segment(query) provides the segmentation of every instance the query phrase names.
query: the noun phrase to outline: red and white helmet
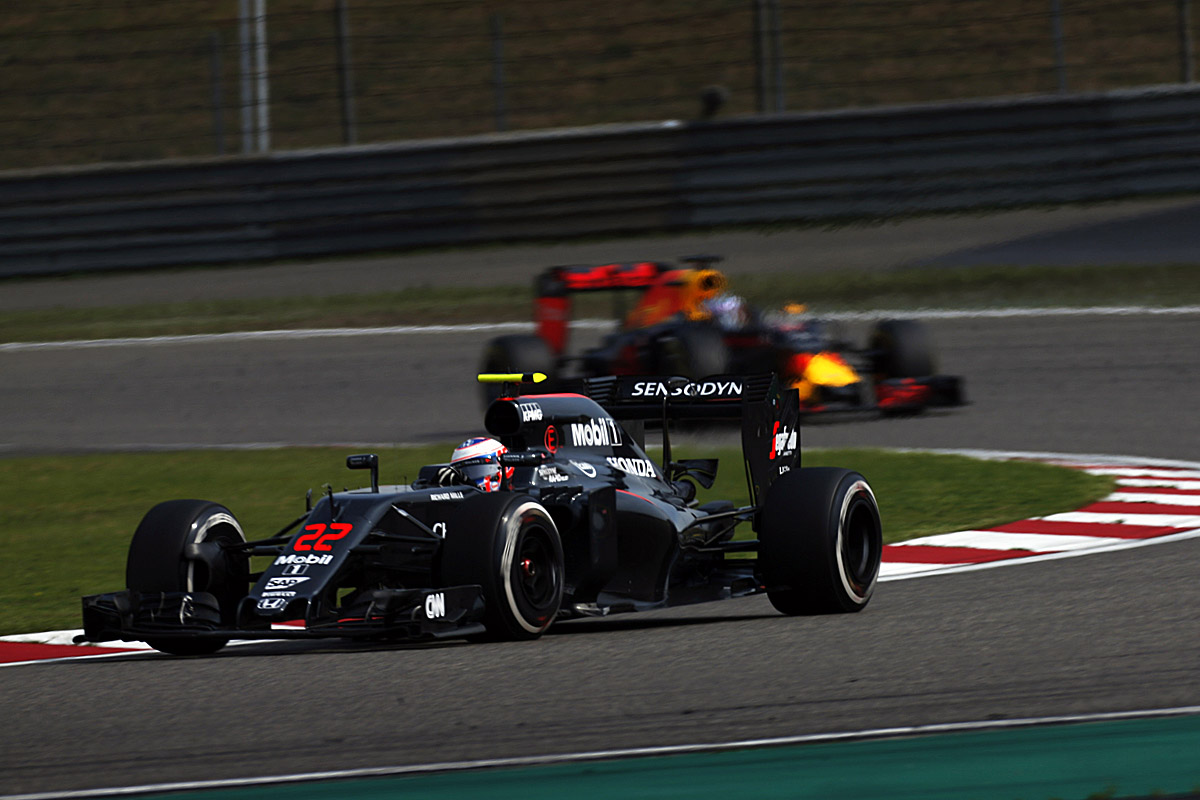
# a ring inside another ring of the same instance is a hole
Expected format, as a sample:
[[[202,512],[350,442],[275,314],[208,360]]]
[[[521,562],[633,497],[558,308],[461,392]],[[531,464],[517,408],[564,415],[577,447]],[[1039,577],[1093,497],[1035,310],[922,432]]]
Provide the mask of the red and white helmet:
[[[484,491],[493,491],[500,488],[502,481],[502,474],[507,472],[507,477],[511,478],[513,473],[512,466],[506,469],[501,466],[499,457],[508,450],[497,440],[486,437],[474,437],[465,441],[454,450],[450,463],[466,478],[467,482],[475,485]]]

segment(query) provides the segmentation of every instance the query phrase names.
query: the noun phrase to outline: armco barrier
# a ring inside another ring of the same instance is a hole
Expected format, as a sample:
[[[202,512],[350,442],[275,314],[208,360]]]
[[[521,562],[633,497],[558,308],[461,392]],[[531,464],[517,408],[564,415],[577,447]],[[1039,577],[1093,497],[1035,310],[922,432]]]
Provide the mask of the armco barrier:
[[[298,257],[451,244],[785,220],[830,220],[1030,204],[1093,201],[1152,194],[1200,191],[1200,88],[1173,86],[1124,91],[782,115],[695,123],[673,122],[605,126],[246,156],[0,173],[0,275],[7,276]]]

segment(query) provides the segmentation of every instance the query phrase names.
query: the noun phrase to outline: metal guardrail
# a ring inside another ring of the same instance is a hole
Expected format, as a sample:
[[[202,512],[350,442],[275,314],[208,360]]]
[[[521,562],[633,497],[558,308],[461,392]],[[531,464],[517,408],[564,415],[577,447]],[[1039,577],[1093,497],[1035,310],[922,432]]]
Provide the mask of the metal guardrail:
[[[1200,191],[1200,88],[1173,86],[1136,90],[783,115],[698,123],[671,122],[597,127],[250,156],[0,173],[0,277],[303,257],[439,245],[792,220],[834,220],[1034,204],[1092,201],[1153,194]]]

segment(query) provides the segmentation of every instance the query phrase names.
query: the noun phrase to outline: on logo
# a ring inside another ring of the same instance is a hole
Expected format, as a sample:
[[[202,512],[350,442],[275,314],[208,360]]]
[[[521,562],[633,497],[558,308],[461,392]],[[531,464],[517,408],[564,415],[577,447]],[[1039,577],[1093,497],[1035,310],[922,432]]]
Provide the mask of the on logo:
[[[436,592],[428,595],[425,600],[425,615],[430,619],[444,618],[446,609],[444,593]]]

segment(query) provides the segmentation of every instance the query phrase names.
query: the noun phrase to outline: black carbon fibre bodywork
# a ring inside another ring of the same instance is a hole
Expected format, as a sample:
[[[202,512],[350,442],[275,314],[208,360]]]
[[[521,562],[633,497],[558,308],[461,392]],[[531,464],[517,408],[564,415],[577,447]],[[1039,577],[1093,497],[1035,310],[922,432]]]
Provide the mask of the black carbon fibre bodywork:
[[[733,541],[734,528],[743,522],[755,527],[761,499],[775,479],[800,465],[795,390],[781,390],[772,375],[746,377],[724,376],[699,384],[680,379],[611,378],[582,381],[564,393],[499,397],[487,410],[483,425],[508,448],[501,462],[509,471],[499,492],[527,499],[544,509],[562,541],[560,619],[700,602],[765,591],[753,554],[755,540]],[[371,488],[325,494],[305,514],[271,538],[254,541],[189,542],[180,553],[188,578],[176,591],[125,591],[83,597],[83,641],[209,639],[286,638],[345,637],[393,639],[424,639],[483,633],[489,610],[484,586],[449,582],[445,542],[494,521],[478,519],[478,509],[496,498],[472,484],[444,483],[447,463],[425,466],[411,486],[377,486],[378,459],[351,455],[348,467],[372,470]],[[753,504],[738,509],[728,502],[695,503],[695,484],[711,486],[716,460],[673,462],[657,463],[645,453],[644,423],[704,417],[732,417],[742,420],[745,463]],[[228,559],[271,558],[232,607],[225,607],[196,575],[215,575]]]

